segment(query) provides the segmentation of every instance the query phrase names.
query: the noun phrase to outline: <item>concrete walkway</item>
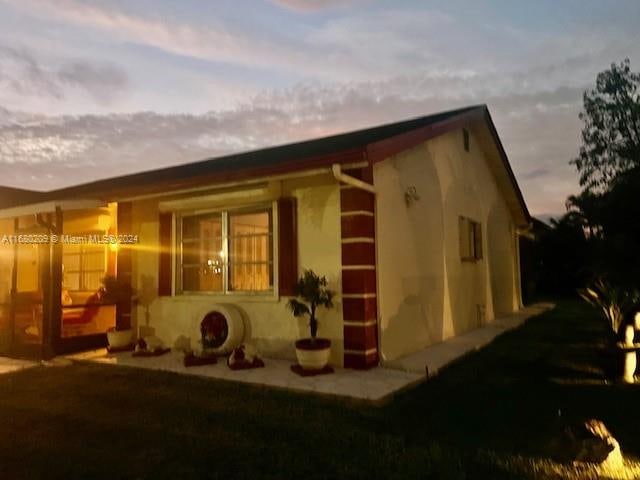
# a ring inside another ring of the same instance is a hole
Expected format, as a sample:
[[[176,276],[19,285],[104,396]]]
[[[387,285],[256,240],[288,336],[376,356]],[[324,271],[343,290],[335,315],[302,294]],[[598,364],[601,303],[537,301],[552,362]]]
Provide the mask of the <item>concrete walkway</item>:
[[[553,307],[549,304],[540,304],[525,309],[516,314],[496,320],[490,325],[430,347],[416,353],[385,364],[384,366],[365,371],[337,368],[333,374],[310,377],[301,377],[290,371],[292,361],[264,358],[265,367],[251,370],[232,371],[227,366],[224,358],[219,359],[219,364],[205,366],[187,367],[183,366],[183,353],[176,351],[172,351],[162,356],[154,357],[133,357],[131,352],[112,354],[107,353],[106,349],[102,349],[70,355],[64,358],[69,360],[94,362],[104,364],[165,371],[188,375],[192,375],[297,391],[323,394],[373,402],[381,402],[398,392],[425,380],[427,365],[430,377],[445,365],[471,351],[482,347],[504,332],[520,325],[527,319]]]
[[[106,348],[65,357],[74,361],[87,361],[106,364],[172,372],[180,374],[199,376],[304,392],[317,393],[366,401],[379,402],[393,394],[425,379],[423,374],[376,368],[366,371],[336,368],[335,373],[311,377],[301,377],[290,371],[292,361],[264,358],[265,367],[256,369],[233,371],[227,367],[225,358],[220,358],[218,363],[214,365],[187,367],[183,365],[183,353],[175,351],[156,357],[133,357],[131,352],[108,354]]]
[[[470,352],[484,347],[500,335],[523,324],[528,319],[553,308],[555,304],[545,303],[540,303],[525,308],[514,314],[499,318],[487,325],[467,333],[446,340],[442,342],[428,347],[415,353],[384,363],[384,368],[425,375],[432,377],[446,365]]]
[[[40,362],[28,360],[16,359],[11,358],[7,357],[0,357],[0,374],[8,373],[28,368],[31,368],[40,365]]]

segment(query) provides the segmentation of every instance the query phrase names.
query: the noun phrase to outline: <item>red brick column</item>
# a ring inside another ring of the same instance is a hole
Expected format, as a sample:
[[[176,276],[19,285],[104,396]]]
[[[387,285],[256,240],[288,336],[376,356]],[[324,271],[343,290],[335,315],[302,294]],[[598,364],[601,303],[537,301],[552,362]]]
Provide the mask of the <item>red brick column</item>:
[[[342,250],[342,297],[344,328],[344,366],[348,368],[366,369],[376,366],[378,362],[377,287],[376,276],[375,215],[375,201],[374,194],[348,185],[341,185],[341,228]],[[371,183],[372,175],[370,166],[355,170],[345,170],[344,173]]]

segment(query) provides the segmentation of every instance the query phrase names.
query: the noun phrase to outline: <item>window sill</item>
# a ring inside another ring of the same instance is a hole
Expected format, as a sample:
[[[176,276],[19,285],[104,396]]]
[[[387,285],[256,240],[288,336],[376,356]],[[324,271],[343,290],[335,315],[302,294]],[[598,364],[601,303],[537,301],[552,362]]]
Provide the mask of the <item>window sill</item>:
[[[187,292],[183,293],[178,293],[169,297],[163,297],[166,298],[171,298],[172,300],[189,302],[198,299],[202,300],[206,299],[218,303],[276,303],[280,301],[280,298],[276,292],[254,293],[240,292],[224,294],[215,292]]]
[[[468,257],[464,257],[466,258],[461,258],[461,262],[464,263],[478,263],[482,261],[482,258]]]

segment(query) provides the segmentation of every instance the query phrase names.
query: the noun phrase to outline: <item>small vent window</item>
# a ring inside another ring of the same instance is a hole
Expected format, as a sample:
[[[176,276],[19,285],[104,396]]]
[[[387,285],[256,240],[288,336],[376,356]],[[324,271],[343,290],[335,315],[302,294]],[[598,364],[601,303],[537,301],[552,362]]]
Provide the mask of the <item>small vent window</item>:
[[[462,261],[469,261],[473,262],[481,260],[483,258],[482,239],[482,229],[481,224],[461,215],[459,218],[459,230],[460,256]]]

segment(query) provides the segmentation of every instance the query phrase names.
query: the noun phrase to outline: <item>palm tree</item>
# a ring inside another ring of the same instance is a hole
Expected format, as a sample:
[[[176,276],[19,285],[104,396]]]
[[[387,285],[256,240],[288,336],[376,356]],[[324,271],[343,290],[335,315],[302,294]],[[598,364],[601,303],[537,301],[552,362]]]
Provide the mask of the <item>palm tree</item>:
[[[320,277],[311,270],[305,270],[295,286],[294,291],[296,298],[289,299],[288,306],[295,317],[309,316],[309,322],[311,343],[314,344],[317,336],[318,322],[316,314],[318,307],[332,308],[333,303],[334,292],[328,289],[326,277]]]

